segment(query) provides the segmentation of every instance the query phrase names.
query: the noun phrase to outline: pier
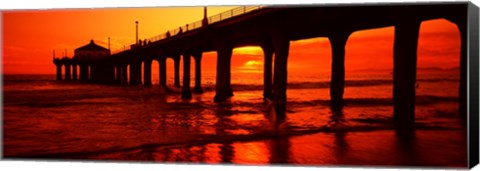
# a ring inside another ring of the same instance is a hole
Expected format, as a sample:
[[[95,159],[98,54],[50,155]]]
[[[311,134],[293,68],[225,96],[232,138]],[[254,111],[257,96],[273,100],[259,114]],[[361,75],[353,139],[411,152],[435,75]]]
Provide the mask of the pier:
[[[358,31],[393,26],[395,27],[393,53],[393,115],[395,126],[398,130],[413,130],[415,119],[415,89],[417,62],[417,44],[421,22],[434,19],[445,19],[456,24],[461,35],[459,106],[460,115],[466,118],[467,112],[467,52],[476,47],[467,46],[467,27],[473,23],[478,27],[478,21],[471,20],[468,13],[472,13],[478,16],[478,8],[471,3],[455,2],[455,3],[377,4],[305,6],[243,6],[209,17],[205,14],[203,20],[188,24],[148,39],[138,40],[126,50],[111,54],[110,50],[98,46],[92,41],[87,45],[76,50],[72,58],[54,58],[53,61],[56,66],[57,80],[70,80],[106,84],[151,86],[152,61],[158,61],[160,69],[160,86],[167,87],[166,60],[170,57],[174,62],[174,86],[182,87],[181,98],[187,100],[192,98],[192,93],[202,93],[201,64],[203,52],[217,51],[216,81],[214,102],[224,102],[234,95],[231,85],[231,64],[232,52],[234,48],[246,46],[258,46],[264,51],[264,97],[273,100],[277,118],[281,121],[286,118],[287,91],[287,70],[290,41],[321,37],[327,37],[331,43],[332,53],[330,93],[331,106],[343,107],[343,98],[345,83],[345,44],[352,33]],[[190,76],[190,66],[193,59],[195,64],[195,77],[193,91]],[[183,65],[183,85],[180,85],[179,65]],[[80,69],[80,78],[77,78],[77,65]],[[181,58],[184,64],[179,64]],[[144,70],[142,75],[142,65]]]

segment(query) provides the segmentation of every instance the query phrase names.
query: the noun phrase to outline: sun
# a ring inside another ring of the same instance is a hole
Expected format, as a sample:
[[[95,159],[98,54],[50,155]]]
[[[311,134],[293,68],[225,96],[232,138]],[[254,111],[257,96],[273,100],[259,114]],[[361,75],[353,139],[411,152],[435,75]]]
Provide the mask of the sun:
[[[251,61],[248,61],[243,65],[250,68],[255,68],[259,66],[262,66],[263,62],[261,61],[253,60],[249,60]]]
[[[234,51],[235,54],[248,55],[262,55],[263,52],[261,48],[257,46],[247,46],[245,47],[235,48]]]
[[[247,73],[262,73],[263,71],[263,61],[259,60],[249,60],[239,67],[240,72]]]

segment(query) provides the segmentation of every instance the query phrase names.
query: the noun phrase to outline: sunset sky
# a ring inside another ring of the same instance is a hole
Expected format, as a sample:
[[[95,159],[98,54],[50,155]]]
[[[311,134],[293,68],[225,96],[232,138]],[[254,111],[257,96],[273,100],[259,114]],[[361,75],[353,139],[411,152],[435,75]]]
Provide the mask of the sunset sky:
[[[126,8],[58,10],[18,10],[2,11],[3,74],[55,74],[55,67],[52,62],[52,50],[56,50],[56,56],[61,56],[66,49],[67,55],[71,57],[74,49],[89,43],[92,38],[97,44],[107,47],[108,36],[111,38],[111,51],[117,51],[135,42],[135,21],[139,20],[139,38],[144,39],[149,38],[203,18],[203,7],[179,7],[171,8],[163,7],[161,8]],[[383,28],[353,32],[346,45],[346,71],[373,69],[391,69],[393,65],[393,43],[394,27]],[[418,62],[418,67],[434,67],[447,68],[458,67],[460,42],[459,33],[456,25],[443,19],[422,22],[419,41]],[[302,72],[306,68],[318,68],[315,72],[329,72],[331,63],[331,55],[330,44],[327,38],[315,38],[306,40],[295,41],[291,43],[288,68],[290,73]],[[260,72],[263,67],[262,50],[257,47],[235,48],[232,60],[232,72]],[[204,53],[203,71],[215,71],[216,56],[214,52]],[[207,7],[209,16],[234,8],[230,6],[215,7]],[[167,64],[170,70],[174,64],[170,59]],[[158,69],[154,63],[154,72]]]

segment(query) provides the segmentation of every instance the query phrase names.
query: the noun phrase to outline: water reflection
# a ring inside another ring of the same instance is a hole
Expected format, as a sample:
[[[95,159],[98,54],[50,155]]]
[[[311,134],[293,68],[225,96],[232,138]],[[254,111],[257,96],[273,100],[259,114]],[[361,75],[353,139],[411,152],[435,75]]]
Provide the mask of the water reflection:
[[[345,126],[346,122],[345,117],[343,111],[343,106],[339,105],[331,105],[330,107],[330,111],[331,115],[330,116],[330,120],[328,123],[328,125],[334,128],[341,128]]]
[[[234,150],[234,154],[233,158],[232,163],[241,164],[268,164],[269,160],[270,154],[268,146],[263,139],[259,141],[239,142],[233,143]]]
[[[32,106],[17,104],[7,104],[6,110],[6,142],[7,156],[29,156],[46,153],[53,158],[74,158],[108,160],[139,160],[167,162],[236,163],[253,164],[279,164],[340,165],[407,165],[440,166],[465,166],[467,153],[465,148],[466,134],[457,130],[418,130],[407,136],[397,133],[392,129],[385,129],[392,111],[383,105],[349,105],[344,108],[336,106],[327,107],[323,102],[329,100],[309,101],[309,96],[318,98],[315,92],[300,95],[301,90],[290,90],[298,99],[289,100],[288,125],[284,130],[274,131],[263,115],[265,107],[259,98],[250,97],[251,92],[237,92],[235,101],[217,104],[210,102],[214,95],[213,91],[194,96],[192,101],[182,101],[177,94],[162,95],[158,87],[153,86],[152,90],[140,88],[130,89],[104,89],[95,85],[85,94],[70,95],[71,100],[65,100],[61,93],[43,94],[31,95],[24,92],[15,102],[19,103],[24,99],[32,99]],[[428,116],[435,116],[431,106],[423,105],[418,113],[423,120],[436,124]],[[448,111],[452,108],[450,103],[438,103]],[[92,92],[103,92],[98,95]],[[39,106],[44,108],[38,112]],[[24,115],[32,113],[36,115]]]
[[[224,163],[231,163],[234,156],[234,148],[231,143],[223,143],[220,147],[220,151],[219,153],[221,157],[221,162]]]
[[[291,155],[290,148],[290,141],[288,137],[284,136],[279,136],[267,141],[266,139],[265,143],[269,149],[270,155],[268,163],[274,163],[278,164],[291,163],[289,159]]]
[[[284,130],[276,131],[272,129],[246,134],[235,134],[236,130],[242,125],[235,118],[239,112],[235,106],[230,103],[222,103],[217,105],[211,110],[206,111],[211,112],[214,118],[208,119],[213,121],[211,126],[213,130],[210,134],[215,138],[214,142],[200,140],[189,143],[158,147],[146,145],[132,153],[122,154],[120,158],[140,160],[152,160],[170,162],[221,163],[252,164],[318,164],[363,165],[408,165],[412,166],[431,165],[436,165],[444,160],[443,156],[452,156],[450,155],[442,155],[445,151],[449,154],[451,150],[440,151],[429,146],[438,138],[423,135],[423,144],[418,142],[416,134],[407,138],[392,131],[372,132],[348,132],[347,128],[351,126],[346,118],[343,107],[334,106],[330,108],[329,118],[327,127],[332,130],[325,133],[310,134],[298,136],[290,136],[292,130]],[[183,117],[177,118],[191,124],[187,129],[202,129],[190,120],[205,120],[204,115],[196,114],[185,114],[189,119]],[[433,157],[429,156],[430,153],[440,153]],[[166,122],[159,125],[170,124]],[[197,111],[205,111],[203,108]]]
[[[219,103],[217,107],[217,110],[215,110],[215,115],[217,118],[217,123],[215,123],[215,134],[218,136],[224,136],[228,134],[229,133],[225,130],[233,121],[227,116],[230,116],[234,113],[231,111],[232,105],[231,105],[227,103]],[[222,143],[219,148],[220,148],[219,154],[221,159],[222,164],[223,163],[231,163],[234,156],[234,148],[230,142],[226,142],[228,143]]]
[[[335,158],[339,159],[343,159],[348,153],[349,145],[347,141],[346,142],[346,137],[348,133],[344,130],[341,130],[346,128],[347,124],[345,118],[343,110],[343,105],[331,105],[330,110],[331,114],[329,124],[333,129],[337,129],[334,131],[334,135],[335,139],[334,140],[335,148],[334,152]]]
[[[402,156],[400,157],[403,161],[401,162],[404,163],[408,165],[415,166],[421,165],[421,163],[423,163],[419,157],[420,154],[418,153],[416,148],[419,144],[417,142],[416,137],[416,133],[413,131],[406,132],[402,130],[400,134],[399,131],[396,131],[395,136],[396,139],[394,148],[397,149],[394,151],[398,153],[399,154],[393,154],[397,156]]]
[[[218,153],[223,163],[232,163],[255,164],[278,163],[289,163],[290,150],[290,145],[289,138],[285,135],[280,134],[277,132],[269,132],[269,134],[274,134],[274,136],[265,140],[250,142],[227,142],[223,143],[219,146],[220,150]],[[232,120],[231,116],[238,114],[236,110],[232,110],[232,104],[228,103],[219,103],[216,112],[217,122],[215,125],[217,135],[221,137],[231,134],[233,132],[226,129],[239,129],[234,125],[237,125],[236,120]],[[254,138],[259,135],[250,135]],[[264,120],[265,124],[268,120]]]

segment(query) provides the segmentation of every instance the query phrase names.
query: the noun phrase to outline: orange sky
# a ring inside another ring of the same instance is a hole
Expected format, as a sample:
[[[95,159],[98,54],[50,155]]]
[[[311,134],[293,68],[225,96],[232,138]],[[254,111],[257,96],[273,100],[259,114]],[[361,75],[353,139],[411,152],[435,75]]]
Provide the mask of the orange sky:
[[[189,23],[203,19],[203,7],[183,7],[167,8],[133,8],[57,10],[2,11],[3,65],[3,74],[55,74],[55,68],[52,62],[52,52],[54,48],[60,57],[66,48],[68,56],[73,55],[73,50],[88,43],[92,39],[102,46],[107,47],[107,37],[111,38],[111,51],[122,49],[124,45],[133,44],[135,37],[135,21],[139,20],[139,38],[145,39]],[[460,44],[459,33],[455,25],[442,19],[423,22],[421,26],[418,53],[418,67],[433,67],[450,68],[459,66],[459,50]],[[393,27],[354,32],[349,38],[346,48],[346,70],[383,69],[391,69],[393,65]],[[305,68],[319,68],[314,72],[329,72],[331,59],[330,43],[325,37],[291,42],[288,68],[290,73],[301,71]],[[259,72],[263,67],[262,50],[256,47],[235,48],[232,61],[232,72]],[[215,71],[215,53],[205,53],[202,63],[204,71]],[[207,7],[209,16],[234,8],[232,7]]]

